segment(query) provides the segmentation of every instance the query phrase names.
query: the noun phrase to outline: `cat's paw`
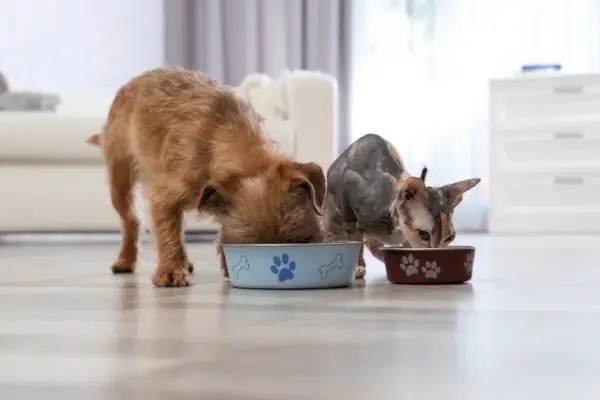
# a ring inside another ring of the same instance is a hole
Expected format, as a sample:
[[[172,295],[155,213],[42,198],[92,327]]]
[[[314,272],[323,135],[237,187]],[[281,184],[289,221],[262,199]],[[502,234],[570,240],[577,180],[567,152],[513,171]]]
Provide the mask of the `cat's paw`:
[[[355,279],[360,280],[364,279],[366,274],[366,270],[365,266],[358,265],[356,271],[355,275]]]

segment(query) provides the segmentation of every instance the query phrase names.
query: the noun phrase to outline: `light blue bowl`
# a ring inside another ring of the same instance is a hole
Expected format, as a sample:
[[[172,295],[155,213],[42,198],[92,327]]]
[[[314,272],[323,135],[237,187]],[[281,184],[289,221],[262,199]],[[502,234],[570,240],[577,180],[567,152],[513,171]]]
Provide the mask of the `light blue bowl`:
[[[222,244],[230,280],[233,287],[242,288],[265,289],[302,289],[335,288],[349,286],[354,282],[360,247],[360,242],[337,242],[333,243],[283,244],[256,244],[252,245],[234,244]]]

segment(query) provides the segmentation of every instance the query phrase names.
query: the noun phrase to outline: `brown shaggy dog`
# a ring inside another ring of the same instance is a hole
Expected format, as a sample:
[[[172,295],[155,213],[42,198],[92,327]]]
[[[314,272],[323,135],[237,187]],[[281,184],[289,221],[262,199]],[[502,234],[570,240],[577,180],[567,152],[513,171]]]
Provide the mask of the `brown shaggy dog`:
[[[140,181],[148,197],[158,253],[158,265],[152,282],[157,286],[183,286],[189,284],[188,261],[182,241],[182,219],[184,211],[195,209],[206,215],[214,215],[221,226],[220,243],[273,243],[318,242],[324,240],[320,216],[325,190],[325,179],[322,169],[316,164],[295,162],[276,153],[270,147],[262,125],[262,119],[249,104],[224,87],[197,72],[178,69],[160,68],[141,74],[121,88],[113,101],[103,133],[91,137],[87,142],[102,147],[108,172],[112,203],[121,219],[122,243],[120,252],[112,267],[113,273],[130,273],[134,271],[138,255],[139,221],[133,210],[133,186]],[[223,275],[227,276],[223,254],[218,245]]]

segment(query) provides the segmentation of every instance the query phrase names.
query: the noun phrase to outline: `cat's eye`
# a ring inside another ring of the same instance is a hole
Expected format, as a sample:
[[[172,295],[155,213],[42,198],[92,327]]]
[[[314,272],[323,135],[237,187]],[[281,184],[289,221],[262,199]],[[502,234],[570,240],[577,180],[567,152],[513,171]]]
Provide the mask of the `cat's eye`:
[[[455,238],[455,236],[456,236],[454,232],[450,234],[445,240],[445,242],[450,243],[448,242],[452,242]]]
[[[418,230],[419,237],[423,240],[425,241],[429,241],[430,240],[430,236],[429,232],[421,230]]]

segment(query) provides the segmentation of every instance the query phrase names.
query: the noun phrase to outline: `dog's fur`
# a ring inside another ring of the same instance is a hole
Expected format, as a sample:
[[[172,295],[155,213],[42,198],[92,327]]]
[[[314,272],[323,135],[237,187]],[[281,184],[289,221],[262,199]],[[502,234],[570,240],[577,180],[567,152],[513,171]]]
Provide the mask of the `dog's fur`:
[[[113,102],[103,132],[89,138],[88,143],[102,147],[108,172],[112,203],[122,222],[122,246],[118,257],[112,267],[113,272],[134,272],[138,254],[139,221],[132,207],[134,185],[140,181],[148,198],[158,254],[158,265],[153,280],[155,286],[183,286],[189,284],[188,261],[181,237],[183,211],[197,209],[201,214],[215,216],[221,227],[218,249],[223,275],[228,276],[220,243],[274,243],[319,242],[325,239],[319,216],[325,192],[325,179],[323,171],[317,164],[295,162],[278,154],[271,148],[263,131],[262,119],[249,104],[216,82],[196,72],[179,69],[159,68],[144,73],[133,79],[119,90]]]

